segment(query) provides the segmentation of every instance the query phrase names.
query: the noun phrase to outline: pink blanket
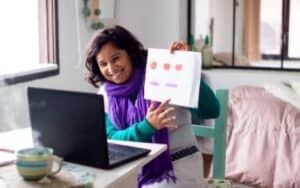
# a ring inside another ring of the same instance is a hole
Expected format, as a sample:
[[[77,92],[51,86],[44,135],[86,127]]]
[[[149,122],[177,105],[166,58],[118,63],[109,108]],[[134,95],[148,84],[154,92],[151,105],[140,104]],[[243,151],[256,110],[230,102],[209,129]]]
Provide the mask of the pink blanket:
[[[235,181],[252,185],[256,187],[262,187],[275,188],[279,187],[286,188],[300,187],[300,111],[293,106],[275,97],[262,88],[247,86],[242,86],[231,90],[229,101],[229,111],[227,133],[226,168],[226,177]]]

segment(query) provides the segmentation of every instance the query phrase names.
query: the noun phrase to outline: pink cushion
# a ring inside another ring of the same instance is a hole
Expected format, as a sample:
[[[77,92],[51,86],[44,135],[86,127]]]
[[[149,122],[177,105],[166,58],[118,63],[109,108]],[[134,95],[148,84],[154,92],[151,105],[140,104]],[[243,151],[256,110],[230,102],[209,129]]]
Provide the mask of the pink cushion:
[[[227,132],[226,169],[226,177],[238,182],[253,185],[257,187],[291,187],[291,185],[300,182],[300,165],[298,161],[300,154],[300,111],[291,105],[275,97],[262,88],[250,86],[241,86],[231,90],[229,102],[229,114]]]

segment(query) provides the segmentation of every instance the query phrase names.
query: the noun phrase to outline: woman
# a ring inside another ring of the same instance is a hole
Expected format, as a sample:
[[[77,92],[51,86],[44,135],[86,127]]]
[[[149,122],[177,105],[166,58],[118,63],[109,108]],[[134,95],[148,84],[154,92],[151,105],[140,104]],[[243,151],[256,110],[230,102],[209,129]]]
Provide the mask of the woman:
[[[113,27],[105,29],[94,37],[88,47],[86,61],[86,67],[89,73],[88,80],[94,87],[104,86],[99,88],[99,93],[103,95],[106,102],[106,126],[108,138],[112,139],[127,140],[145,142],[163,143],[168,145],[168,150],[143,167],[138,178],[138,187],[205,187],[206,183],[203,178],[202,157],[198,149],[196,141],[191,129],[191,114],[195,115],[201,118],[216,118],[219,113],[219,104],[214,94],[205,82],[201,81],[199,101],[199,109],[188,109],[169,105],[169,99],[159,104],[152,101],[144,100],[144,83],[147,53],[143,46],[131,33],[121,26],[113,26]],[[175,50],[188,50],[187,45],[182,42],[173,42],[170,48],[171,52]]]

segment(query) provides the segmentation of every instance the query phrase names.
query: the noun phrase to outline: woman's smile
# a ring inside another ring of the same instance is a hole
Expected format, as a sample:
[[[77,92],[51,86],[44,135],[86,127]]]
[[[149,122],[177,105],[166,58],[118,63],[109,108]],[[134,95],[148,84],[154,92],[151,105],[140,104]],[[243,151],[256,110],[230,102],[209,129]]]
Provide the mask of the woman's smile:
[[[122,70],[119,71],[111,74],[111,77],[114,79],[120,79],[123,75],[122,71],[123,72]]]

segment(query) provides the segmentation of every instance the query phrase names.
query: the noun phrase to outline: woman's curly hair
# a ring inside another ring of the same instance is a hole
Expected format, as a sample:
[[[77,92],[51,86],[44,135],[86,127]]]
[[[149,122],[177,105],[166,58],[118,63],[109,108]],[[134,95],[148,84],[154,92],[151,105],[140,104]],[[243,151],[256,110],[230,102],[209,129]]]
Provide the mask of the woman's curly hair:
[[[105,29],[95,35],[87,46],[85,62],[85,65],[88,71],[87,79],[94,87],[98,87],[105,79],[101,73],[98,66],[97,62],[96,57],[98,53],[104,45],[108,43],[112,43],[115,47],[126,51],[130,58],[133,67],[144,67],[146,63],[146,51],[141,43],[137,40],[135,36],[127,30],[121,26],[117,25]]]

